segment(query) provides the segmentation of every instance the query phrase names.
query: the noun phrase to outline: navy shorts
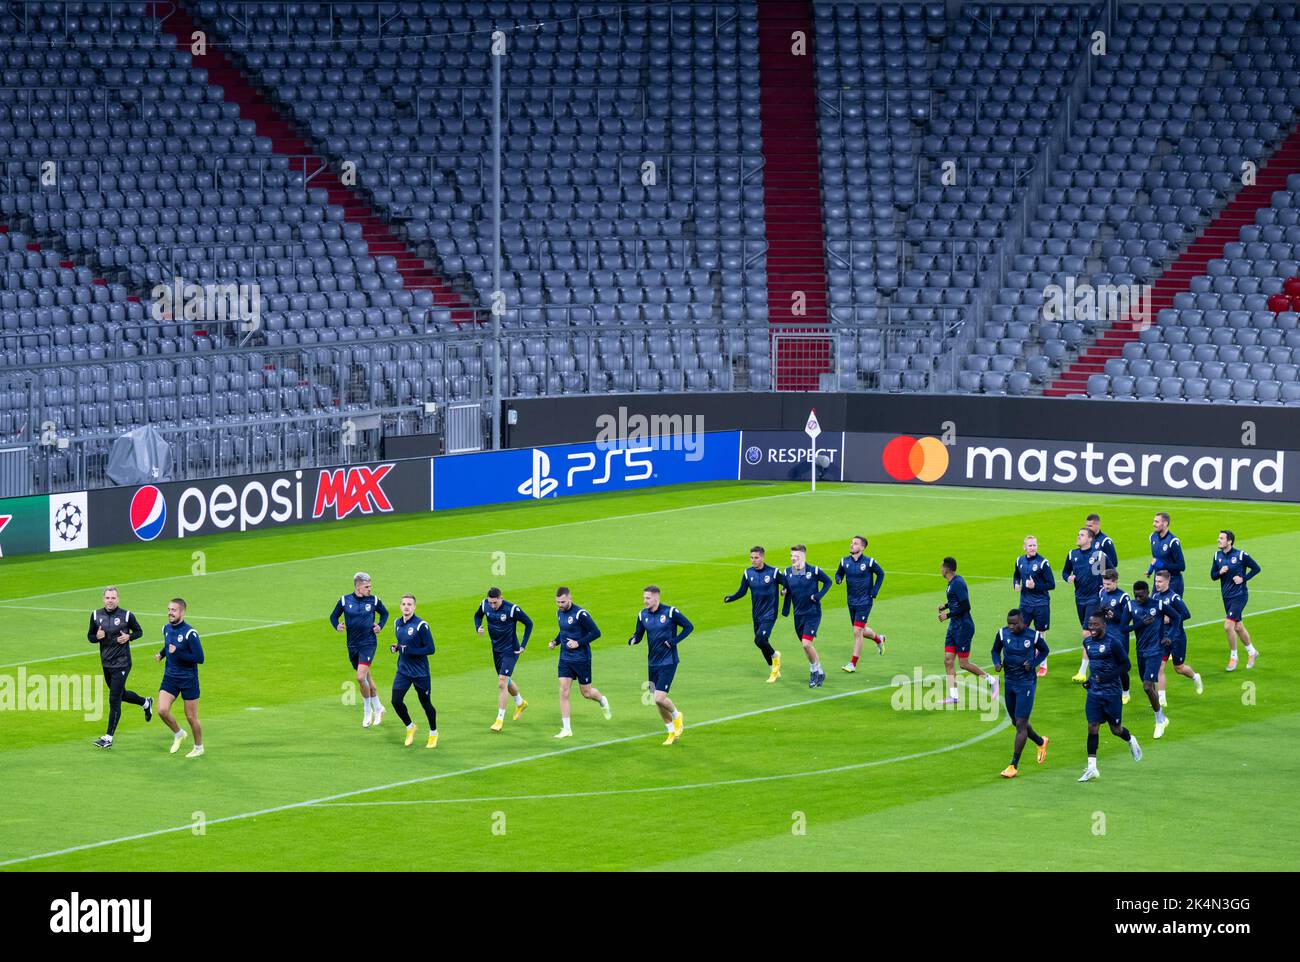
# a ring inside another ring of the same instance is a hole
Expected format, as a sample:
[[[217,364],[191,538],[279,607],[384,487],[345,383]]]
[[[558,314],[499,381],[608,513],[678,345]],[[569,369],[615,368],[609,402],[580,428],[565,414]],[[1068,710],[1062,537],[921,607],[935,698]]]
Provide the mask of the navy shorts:
[[[400,701],[408,690],[413,686],[420,692],[427,694],[431,692],[429,679],[415,679],[399,670],[395,674],[392,689],[392,701]]]
[[[200,688],[197,676],[191,679],[180,679],[164,674],[160,687],[160,692],[166,692],[174,697],[178,696],[186,701],[194,701],[200,699]]]
[[[362,646],[348,646],[348,654],[351,665],[354,670],[358,668],[360,664],[373,664],[377,648],[377,643],[372,643]]]
[[[1031,714],[1036,693],[1036,684],[1006,684],[1004,690],[1004,700],[1009,718],[1028,718]]]
[[[775,622],[774,620],[754,622],[754,631],[755,639],[766,639],[770,638]]]
[[[1089,610],[1093,605],[1092,601],[1079,602],[1076,598],[1076,606],[1078,618],[1081,628],[1086,629],[1087,627]]]
[[[571,678],[577,680],[580,685],[590,685],[592,680],[592,663],[590,659],[583,661],[571,659],[561,659],[558,663],[557,672],[558,678]]]
[[[648,679],[654,689],[665,693],[669,692],[678,664],[668,664],[660,666],[650,666],[648,670]]]
[[[1022,605],[1021,609],[1024,616],[1025,626],[1040,631],[1048,631],[1050,626],[1050,605],[1027,607]]]
[[[1224,599],[1225,618],[1232,621],[1241,622],[1244,616],[1244,610],[1248,601],[1248,596],[1244,595],[1231,599]]]
[[[961,655],[969,655],[974,635],[974,627],[973,622],[954,621],[950,620],[945,638],[945,652],[951,652]]]
[[[1174,637],[1171,648],[1165,650],[1164,658],[1169,659],[1171,657],[1175,666],[1180,666],[1186,662],[1187,640],[1185,633],[1181,633],[1181,637]]]
[[[807,638],[815,639],[820,624],[821,614],[819,610],[800,619],[795,619],[794,623],[795,633],[800,640]]]
[[[850,619],[855,627],[859,627],[866,626],[872,609],[872,602],[862,606],[849,606],[849,611]]]
[[[1099,693],[1089,689],[1085,704],[1085,715],[1089,724],[1100,724],[1104,722],[1111,722],[1115,724],[1122,724],[1122,701],[1120,691],[1116,690]]]
[[[517,663],[519,656],[512,651],[500,652],[493,649],[493,655],[494,665],[498,676],[511,677]]]
[[[1159,673],[1164,657],[1164,652],[1163,648],[1155,651],[1147,652],[1139,651],[1137,656],[1140,675],[1142,682],[1154,682],[1158,680]]]

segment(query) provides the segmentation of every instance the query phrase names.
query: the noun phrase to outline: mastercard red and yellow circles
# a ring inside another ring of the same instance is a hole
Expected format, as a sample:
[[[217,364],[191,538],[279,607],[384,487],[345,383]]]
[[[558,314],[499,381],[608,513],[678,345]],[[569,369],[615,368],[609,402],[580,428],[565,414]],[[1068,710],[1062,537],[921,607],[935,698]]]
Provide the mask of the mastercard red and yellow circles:
[[[882,454],[882,466],[890,477],[898,481],[919,480],[923,482],[937,481],[945,474],[949,464],[949,455],[946,446],[938,439],[930,436],[918,438],[904,435],[894,438],[886,444]]]

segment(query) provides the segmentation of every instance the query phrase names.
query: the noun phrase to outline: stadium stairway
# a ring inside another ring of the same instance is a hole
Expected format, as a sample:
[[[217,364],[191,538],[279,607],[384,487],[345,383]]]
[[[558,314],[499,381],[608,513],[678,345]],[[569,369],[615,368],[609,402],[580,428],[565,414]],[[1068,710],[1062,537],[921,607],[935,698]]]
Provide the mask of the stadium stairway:
[[[360,226],[369,253],[374,257],[391,256],[396,259],[398,271],[407,290],[429,290],[436,305],[450,308],[452,320],[458,325],[475,322],[476,316],[470,304],[405,243],[402,237],[383,221],[357,190],[344,184],[331,167],[265,97],[250,84],[242,71],[213,44],[214,38],[209,35],[206,53],[201,56],[192,54],[193,33],[200,28],[178,1],[169,16],[161,20],[162,30],[176,39],[178,49],[190,53],[195,67],[206,71],[208,83],[220,87],[226,101],[237,105],[243,118],[255,122],[258,136],[270,138],[273,152],[302,159],[305,172],[317,167],[319,172],[311,176],[310,185],[326,190],[329,202],[342,208],[346,222]],[[164,11],[149,7],[156,17]]]
[[[767,243],[768,320],[774,323],[791,322],[824,325],[829,321],[813,49],[813,12],[810,0],[767,0],[757,5],[758,22],[765,228]],[[820,374],[830,369],[830,348],[820,338],[805,345],[797,342],[779,346],[774,377],[779,390],[817,389]],[[800,56],[792,51],[794,32],[801,31],[807,47]],[[797,291],[802,293],[804,313],[796,313]]]
[[[1255,223],[1257,211],[1270,206],[1274,191],[1285,190],[1288,175],[1300,173],[1300,127],[1296,127],[1270,156],[1257,174],[1256,183],[1239,190],[1221,212],[1209,222],[1199,236],[1156,280],[1152,287],[1149,319],[1116,321],[1097,336],[1093,344],[1080,354],[1053,383],[1043,390],[1044,396],[1057,397],[1087,394],[1088,376],[1103,373],[1107,359],[1121,356],[1125,345],[1137,340],[1142,330],[1152,324],[1161,310],[1173,307],[1175,296],[1189,290],[1193,278],[1205,274],[1210,261],[1224,256],[1225,245],[1239,240],[1241,228]]]

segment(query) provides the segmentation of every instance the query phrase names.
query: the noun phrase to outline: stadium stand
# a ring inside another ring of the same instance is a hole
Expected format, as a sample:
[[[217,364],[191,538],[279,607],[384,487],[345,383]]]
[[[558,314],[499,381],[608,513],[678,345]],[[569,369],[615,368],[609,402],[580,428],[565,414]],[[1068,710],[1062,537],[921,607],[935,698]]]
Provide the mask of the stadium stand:
[[[0,441],[30,447],[38,489],[99,483],[106,446],[129,426],[156,424],[181,446],[180,471],[252,470],[343,457],[343,421],[359,417],[385,431],[433,431],[446,404],[478,404],[491,393],[489,328],[494,298],[491,30],[503,30],[501,299],[504,396],[597,392],[809,389],[969,392],[1279,404],[1299,404],[1300,203],[1294,4],[984,4],[815,2],[626,4],[507,0],[390,3],[22,2],[0,13]],[[173,281],[257,286],[256,320],[158,314],[154,290]],[[1151,291],[1149,317],[1044,317],[1045,293],[1069,284]],[[807,59],[789,56],[793,36],[808,39]],[[207,50],[191,51],[195,30],[206,32]]]

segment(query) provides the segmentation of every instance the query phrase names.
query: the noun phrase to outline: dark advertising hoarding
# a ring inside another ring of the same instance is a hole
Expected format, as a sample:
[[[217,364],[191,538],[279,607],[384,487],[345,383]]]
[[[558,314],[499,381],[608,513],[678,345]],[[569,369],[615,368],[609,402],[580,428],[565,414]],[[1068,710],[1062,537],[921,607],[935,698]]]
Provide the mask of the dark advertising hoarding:
[[[1021,490],[1040,490],[1210,498],[1214,499],[1300,502],[1300,452],[1248,447],[1228,448],[1196,447],[1086,441],[1053,441],[956,436],[947,438],[879,433],[849,433],[844,436],[842,480],[854,482],[956,485]],[[762,434],[772,449],[807,447],[807,438],[797,431]],[[742,460],[742,478],[771,479],[770,465]]]
[[[810,481],[814,456],[812,442],[806,433],[787,431],[743,431],[741,435],[741,478],[748,480],[796,481]],[[816,457],[818,464],[818,480],[844,481],[844,434],[840,432],[824,432],[816,439]]]

